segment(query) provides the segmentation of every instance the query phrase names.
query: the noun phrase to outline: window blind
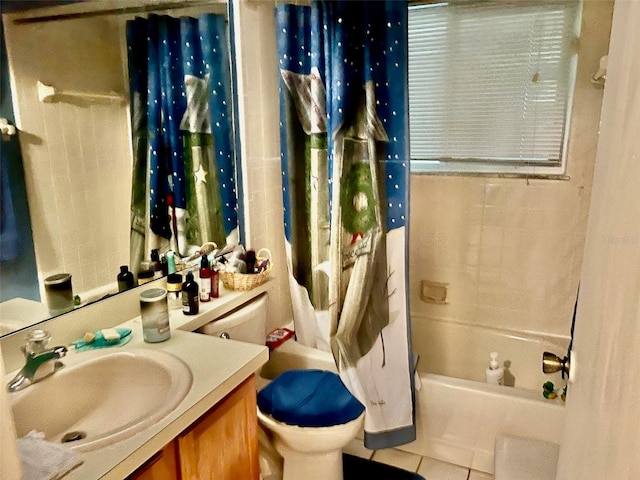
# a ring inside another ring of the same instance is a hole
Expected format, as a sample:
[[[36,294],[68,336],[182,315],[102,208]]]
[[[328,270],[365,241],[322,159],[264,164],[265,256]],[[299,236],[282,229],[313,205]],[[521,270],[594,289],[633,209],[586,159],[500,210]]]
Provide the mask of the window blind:
[[[504,2],[486,1],[409,5],[409,86],[410,142],[412,162],[433,163],[451,162],[557,166],[562,164],[566,142],[565,138],[575,75],[575,48],[580,2],[574,1]]]

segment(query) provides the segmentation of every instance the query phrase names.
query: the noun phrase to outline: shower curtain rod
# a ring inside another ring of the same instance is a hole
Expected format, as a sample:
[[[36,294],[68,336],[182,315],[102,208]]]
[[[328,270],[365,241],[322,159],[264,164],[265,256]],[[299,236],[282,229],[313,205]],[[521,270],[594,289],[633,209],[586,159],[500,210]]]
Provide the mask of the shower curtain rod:
[[[226,2],[218,1],[196,0],[191,1],[187,0],[178,2],[168,0],[142,5],[137,5],[108,8],[90,11],[76,11],[55,13],[22,17],[12,19],[14,24],[25,24],[74,19],[94,17],[108,15],[122,15],[144,13],[148,13],[160,10],[173,10],[205,6],[218,5]],[[29,14],[28,12],[15,12],[16,15]],[[72,7],[79,8],[83,4],[76,4]],[[57,7],[51,7],[52,9]]]

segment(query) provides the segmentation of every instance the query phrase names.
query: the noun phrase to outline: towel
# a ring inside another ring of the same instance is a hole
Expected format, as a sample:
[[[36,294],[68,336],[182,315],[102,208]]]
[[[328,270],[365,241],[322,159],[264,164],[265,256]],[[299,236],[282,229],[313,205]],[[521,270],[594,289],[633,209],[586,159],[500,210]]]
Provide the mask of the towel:
[[[60,478],[74,468],[80,465],[83,461],[78,453],[72,450],[67,447],[44,440],[44,433],[35,431],[31,431],[24,437],[17,439],[18,448],[21,459],[23,474],[23,480],[55,480]]]

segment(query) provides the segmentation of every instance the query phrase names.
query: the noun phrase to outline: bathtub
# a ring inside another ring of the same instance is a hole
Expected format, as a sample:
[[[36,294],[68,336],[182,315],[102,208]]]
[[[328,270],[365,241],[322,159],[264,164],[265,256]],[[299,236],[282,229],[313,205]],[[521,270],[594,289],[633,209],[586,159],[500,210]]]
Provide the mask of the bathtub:
[[[541,389],[531,390],[525,388],[490,385],[481,382],[419,370],[416,374],[416,402],[417,436],[416,441],[396,448],[405,451],[493,474],[494,443],[497,435],[508,434],[533,438],[560,444],[564,422],[564,404],[560,399],[550,400],[542,398]],[[317,368],[337,371],[330,353],[302,345],[290,339],[272,352],[269,361],[259,374],[264,379],[274,378],[278,373],[291,368]]]
[[[559,372],[550,375],[542,373],[542,355],[544,351],[550,351],[562,357],[566,355],[569,342],[569,337],[543,335],[534,333],[524,333],[462,323],[449,320],[443,320],[412,313],[412,341],[414,354],[420,356],[419,371],[483,382],[485,371],[489,364],[490,352],[497,351],[499,364],[505,368],[505,385],[518,387],[539,392],[543,383],[550,380],[558,389],[567,384]]]

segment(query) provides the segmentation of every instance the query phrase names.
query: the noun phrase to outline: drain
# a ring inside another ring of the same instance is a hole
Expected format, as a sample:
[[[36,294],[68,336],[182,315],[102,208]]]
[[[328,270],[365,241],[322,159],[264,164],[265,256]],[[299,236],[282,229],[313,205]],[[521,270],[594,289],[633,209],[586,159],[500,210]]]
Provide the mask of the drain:
[[[86,437],[86,433],[81,431],[73,431],[68,433],[63,436],[61,442],[63,443],[67,443],[76,441],[84,439]]]

